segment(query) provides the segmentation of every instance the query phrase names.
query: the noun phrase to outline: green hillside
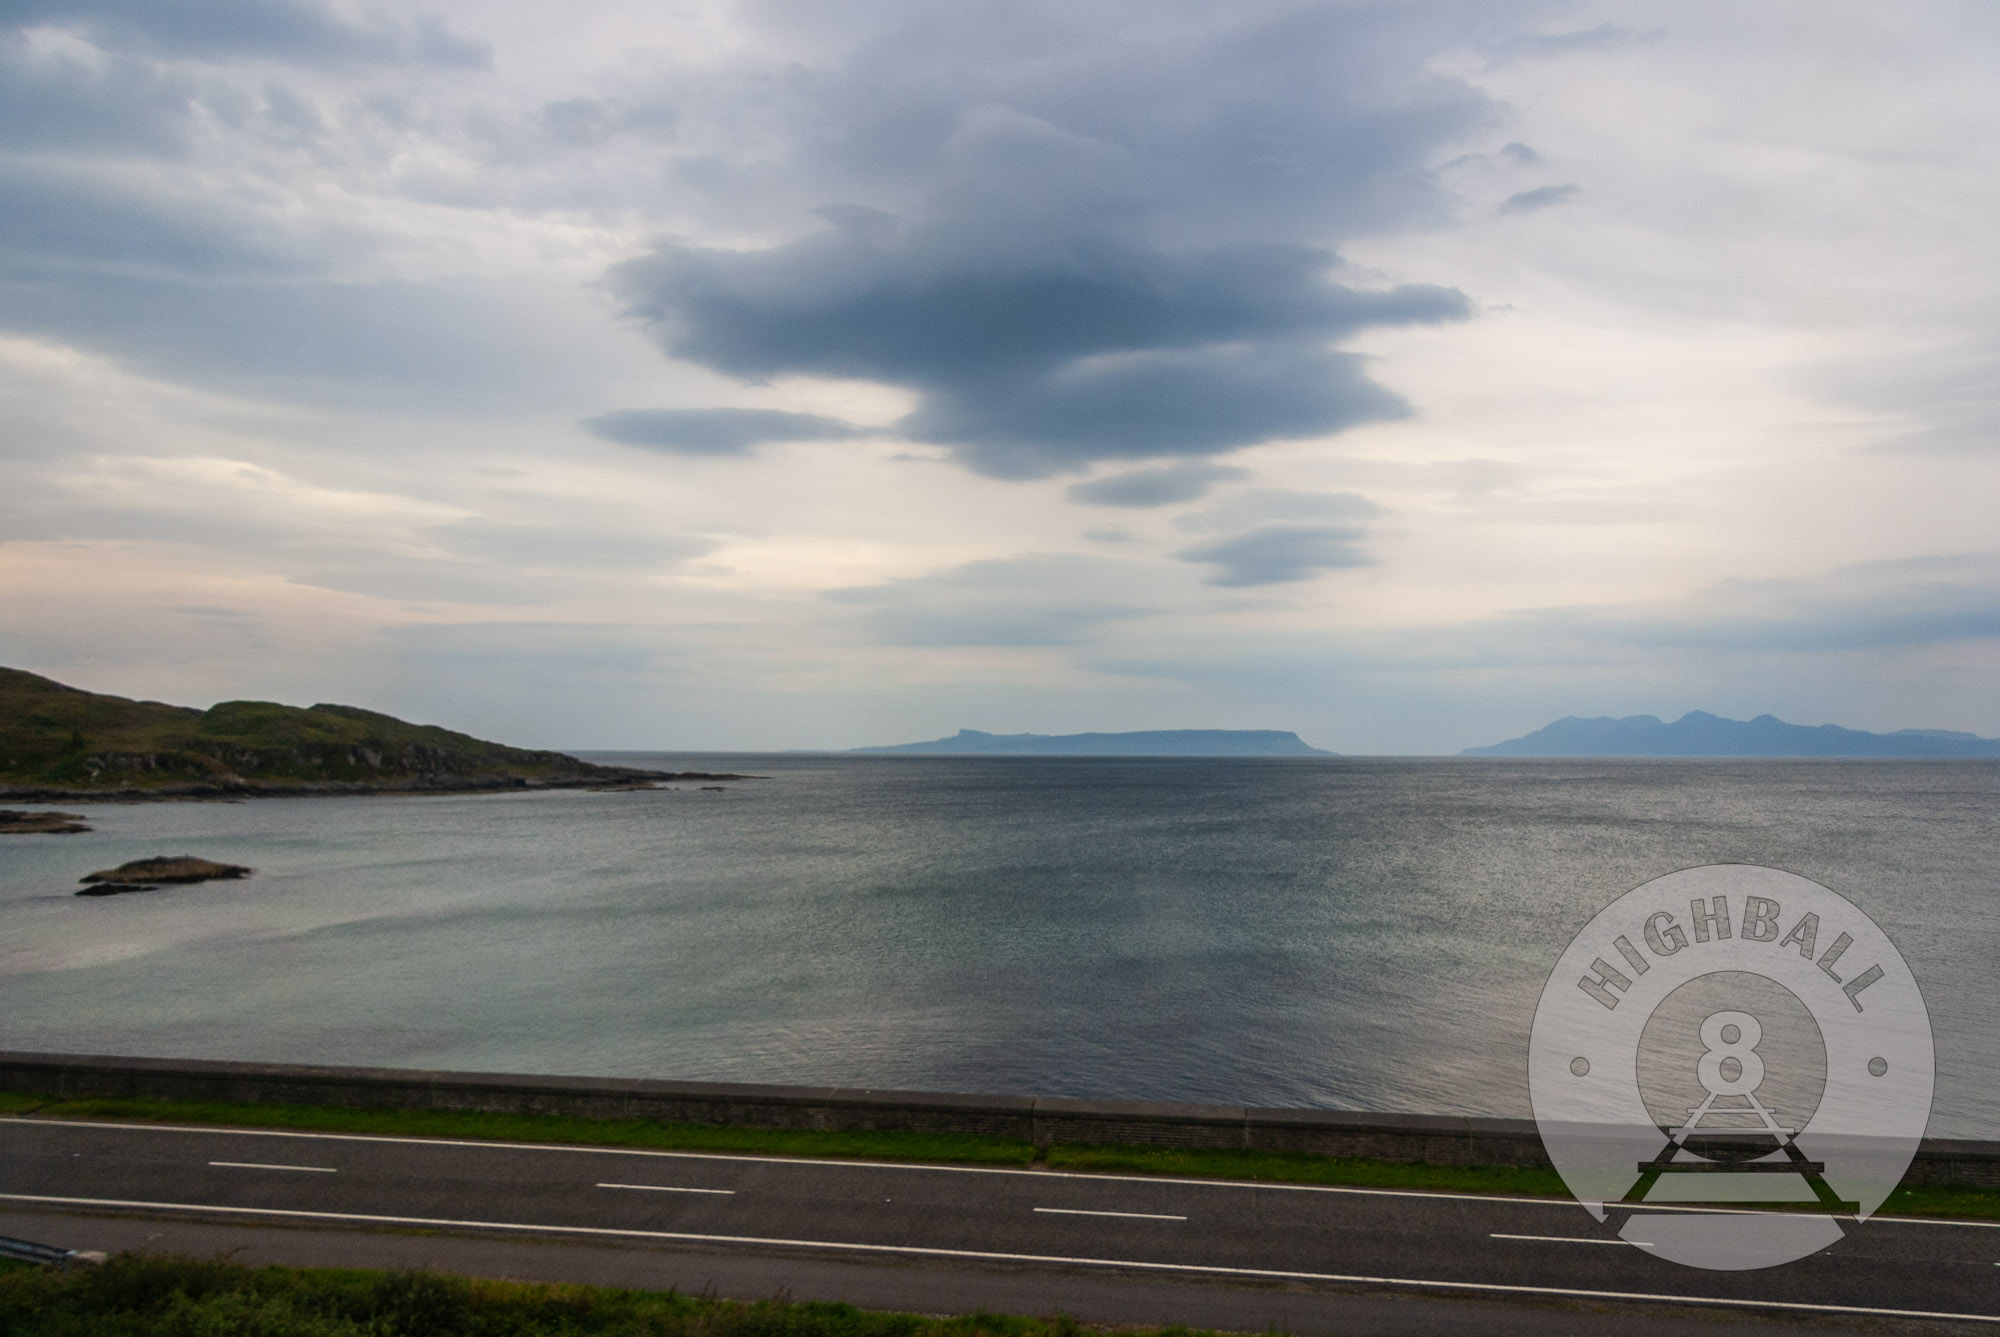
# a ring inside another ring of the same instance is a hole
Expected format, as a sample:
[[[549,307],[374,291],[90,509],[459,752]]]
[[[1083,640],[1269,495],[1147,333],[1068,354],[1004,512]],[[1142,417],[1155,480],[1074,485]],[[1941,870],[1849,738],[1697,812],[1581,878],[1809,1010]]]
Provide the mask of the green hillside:
[[[560,753],[518,749],[348,706],[324,704],[303,708],[253,701],[223,702],[206,711],[85,692],[28,672],[0,667],[0,789],[87,793],[132,789],[163,791],[223,789],[258,791],[380,789],[467,789],[521,784],[600,784],[638,777],[644,773],[592,765]]]

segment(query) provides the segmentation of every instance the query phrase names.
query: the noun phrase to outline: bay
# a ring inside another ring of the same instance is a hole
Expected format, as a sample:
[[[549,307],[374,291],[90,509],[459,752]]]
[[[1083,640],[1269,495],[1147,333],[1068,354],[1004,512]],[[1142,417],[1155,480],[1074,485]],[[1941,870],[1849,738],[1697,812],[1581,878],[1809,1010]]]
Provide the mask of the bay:
[[[1934,1135],[1999,1137],[2000,763],[1812,760],[1182,759],[615,754],[592,758],[664,769],[752,772],[768,778],[658,791],[60,806],[87,814],[96,832],[0,841],[0,1048],[1525,1116],[1527,1028],[1550,965],[1595,910],[1642,881],[1697,863],[1756,862],[1805,874],[1853,900],[1888,931],[1919,976],[1939,1045]],[[254,866],[252,879],[97,900],[71,895],[81,874],[146,855],[185,853]]]

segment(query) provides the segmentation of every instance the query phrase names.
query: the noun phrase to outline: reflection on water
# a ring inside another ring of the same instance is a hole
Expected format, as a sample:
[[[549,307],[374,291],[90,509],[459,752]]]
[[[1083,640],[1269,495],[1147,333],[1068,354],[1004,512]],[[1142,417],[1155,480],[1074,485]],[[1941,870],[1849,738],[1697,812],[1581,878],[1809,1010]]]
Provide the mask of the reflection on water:
[[[1800,872],[1854,900],[1893,936],[1924,986],[1940,1048],[1934,1134],[2000,1136],[1993,959],[2000,944],[2000,764],[1916,762],[1231,760],[679,756],[618,759],[670,768],[755,771],[771,778],[702,791],[82,806],[95,834],[4,838],[0,858],[0,1047],[1526,1115],[1525,1044],[1536,997],[1557,954],[1600,906],[1640,882],[1690,864],[1746,860]],[[258,867],[247,881],[88,901],[68,895],[83,872],[156,853],[189,853]]]

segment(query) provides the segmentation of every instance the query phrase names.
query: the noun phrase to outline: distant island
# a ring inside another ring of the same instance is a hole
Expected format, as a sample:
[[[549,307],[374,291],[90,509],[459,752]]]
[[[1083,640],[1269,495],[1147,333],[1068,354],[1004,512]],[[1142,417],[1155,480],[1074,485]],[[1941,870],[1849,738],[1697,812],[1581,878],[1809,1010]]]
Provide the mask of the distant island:
[[[1330,756],[1336,754],[1307,745],[1294,732],[1273,730],[1170,730],[1043,735],[1030,733],[999,735],[963,728],[953,737],[923,742],[851,749],[854,753],[883,754],[1093,756]]]
[[[1527,735],[1490,746],[1464,749],[1462,756],[1689,757],[1695,756],[1902,758],[2000,758],[2000,741],[1965,732],[1909,729],[1875,734],[1833,725],[1806,726],[1787,723],[1767,714],[1743,722],[1695,710],[1670,723],[1651,715],[1587,718],[1565,717]]]
[[[501,790],[534,787],[588,788],[645,785],[673,779],[735,779],[743,777],[669,773],[595,765],[558,752],[519,749],[349,706],[326,704],[300,708],[265,702],[230,701],[202,710],[83,691],[25,671],[0,667],[0,799],[160,798]]]

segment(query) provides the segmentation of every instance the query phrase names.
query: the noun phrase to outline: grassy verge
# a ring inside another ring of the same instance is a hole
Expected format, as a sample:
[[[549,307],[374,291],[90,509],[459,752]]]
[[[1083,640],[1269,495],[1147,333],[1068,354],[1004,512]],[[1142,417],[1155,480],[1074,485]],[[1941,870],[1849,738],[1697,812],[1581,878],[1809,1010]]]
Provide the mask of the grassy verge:
[[[575,1117],[433,1110],[402,1110],[271,1104],[240,1104],[119,1099],[28,1100],[15,1111],[33,1110],[37,1117],[143,1121],[345,1132],[380,1135],[562,1143],[641,1148],[1021,1166],[1029,1165],[1035,1149],[1027,1141],[990,1137],[855,1130],[827,1132]]]
[[[98,1268],[59,1273],[41,1270],[0,1274],[0,1331],[20,1337],[131,1337],[259,1334],[265,1337],[635,1337],[1068,1337],[1085,1331],[1072,1320],[979,1314],[954,1319],[864,1311],[844,1304],[725,1301],[661,1292],[468,1280],[429,1273],[397,1273],[244,1267],[218,1261],[127,1255]],[[1193,1337],[1189,1329],[1128,1329],[1130,1335]]]
[[[1338,1158],[1311,1154],[1076,1144],[1049,1147],[1045,1160],[1048,1168],[1085,1172],[1170,1175],[1184,1177],[1521,1195],[1567,1196],[1567,1191],[1553,1170],[1497,1166],[1435,1166],[1376,1160]]]
[[[996,1137],[859,1130],[826,1132],[545,1115],[115,1099],[62,1100],[0,1092],[0,1114],[33,1112],[38,1117],[88,1118],[446,1138],[1013,1167],[1039,1165],[1062,1171],[1135,1174],[1566,1198],[1567,1191],[1553,1170],[1502,1166],[1436,1166],[1302,1154],[1063,1143],[1037,1151],[1026,1141]],[[1882,1210],[1903,1215],[2000,1219],[2000,1190],[1919,1186],[1898,1188]]]

